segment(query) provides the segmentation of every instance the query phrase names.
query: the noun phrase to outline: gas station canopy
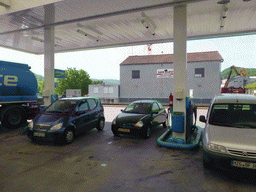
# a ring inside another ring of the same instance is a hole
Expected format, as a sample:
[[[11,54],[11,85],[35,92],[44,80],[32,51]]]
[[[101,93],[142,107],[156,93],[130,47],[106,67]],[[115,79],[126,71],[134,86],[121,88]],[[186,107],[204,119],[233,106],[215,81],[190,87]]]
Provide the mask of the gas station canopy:
[[[174,6],[187,4],[187,39],[195,39],[246,34],[252,34],[256,32],[256,4],[255,0],[172,0],[121,0],[102,1],[100,0],[48,0],[26,1],[14,0],[10,1],[6,0],[0,0],[0,46],[35,54],[44,54],[44,28],[54,26],[55,30],[55,53],[73,51],[134,45],[169,42],[173,40],[173,14]],[[55,9],[55,17],[54,22],[50,23],[45,22],[45,4],[53,4]]]

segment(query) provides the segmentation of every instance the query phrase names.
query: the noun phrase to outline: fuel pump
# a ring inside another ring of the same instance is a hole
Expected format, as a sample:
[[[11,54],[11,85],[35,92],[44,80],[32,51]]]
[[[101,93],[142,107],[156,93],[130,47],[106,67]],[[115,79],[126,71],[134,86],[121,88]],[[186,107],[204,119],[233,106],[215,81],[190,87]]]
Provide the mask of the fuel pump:
[[[170,129],[169,129],[161,136],[157,139],[157,144],[163,146],[177,148],[192,148],[196,147],[199,143],[201,136],[201,130],[200,128],[196,126],[197,110],[197,108],[193,103],[189,97],[186,97],[186,114],[183,113],[185,112],[176,112],[178,111],[171,112],[171,122],[168,123],[171,124]],[[173,136],[173,133],[178,133],[184,136],[182,137],[177,137]]]

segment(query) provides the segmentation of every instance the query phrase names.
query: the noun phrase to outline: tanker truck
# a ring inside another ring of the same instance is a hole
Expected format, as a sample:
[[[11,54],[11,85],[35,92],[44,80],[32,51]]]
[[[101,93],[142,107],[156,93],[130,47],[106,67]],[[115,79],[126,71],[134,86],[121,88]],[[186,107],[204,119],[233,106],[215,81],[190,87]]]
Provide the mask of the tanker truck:
[[[37,103],[37,80],[34,74],[30,71],[30,67],[26,64],[13,63],[13,62],[0,61],[0,120],[2,125],[7,128],[17,128],[21,126],[27,122],[27,119],[31,119],[35,117],[39,113],[40,109]]]

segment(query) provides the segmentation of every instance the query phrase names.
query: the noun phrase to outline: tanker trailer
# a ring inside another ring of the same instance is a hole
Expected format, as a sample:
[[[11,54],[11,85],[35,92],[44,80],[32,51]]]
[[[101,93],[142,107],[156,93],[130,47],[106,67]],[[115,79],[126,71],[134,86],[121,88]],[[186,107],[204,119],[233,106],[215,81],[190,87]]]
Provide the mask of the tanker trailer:
[[[27,119],[31,119],[35,117],[35,116],[40,110],[37,104],[37,95],[36,97],[37,89],[37,80],[34,74],[30,71],[30,67],[26,64],[13,63],[13,62],[0,61],[0,120],[2,125],[7,128],[17,128],[21,126],[26,123]]]

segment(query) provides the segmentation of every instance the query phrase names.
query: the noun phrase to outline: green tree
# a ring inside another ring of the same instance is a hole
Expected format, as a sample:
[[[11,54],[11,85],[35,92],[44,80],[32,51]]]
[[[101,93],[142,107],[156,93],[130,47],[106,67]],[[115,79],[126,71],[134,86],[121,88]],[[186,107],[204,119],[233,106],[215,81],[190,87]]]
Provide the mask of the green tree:
[[[89,84],[92,84],[92,80],[90,78],[89,74],[83,70],[76,70],[76,68],[67,68],[65,76],[67,77],[64,79],[57,79],[58,85],[57,89],[56,87],[55,89],[55,93],[59,95],[65,94],[67,89],[81,89],[81,94],[84,95],[88,94],[88,90]]]
[[[92,80],[92,84],[102,84],[104,82],[101,80]]]
[[[44,81],[38,81],[38,93],[39,93],[43,94],[44,86]]]
[[[256,82],[249,84],[244,87],[247,89],[256,89]]]

